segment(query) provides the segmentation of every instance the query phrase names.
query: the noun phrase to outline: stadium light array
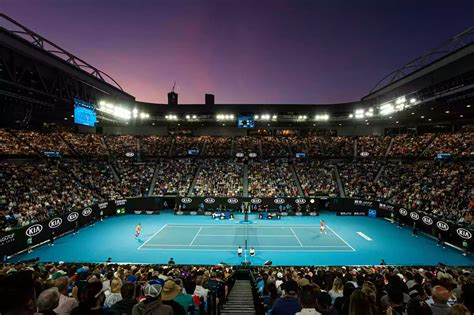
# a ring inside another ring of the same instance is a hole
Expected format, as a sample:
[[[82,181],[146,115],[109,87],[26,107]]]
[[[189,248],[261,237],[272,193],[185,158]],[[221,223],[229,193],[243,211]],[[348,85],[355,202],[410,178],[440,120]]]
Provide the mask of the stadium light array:
[[[328,114],[318,114],[316,115],[315,116],[315,120],[318,121],[328,121],[330,117]]]
[[[149,118],[149,114],[143,112],[139,112],[137,108],[131,110],[121,105],[117,105],[110,103],[106,102],[102,100],[97,108],[98,111],[111,115],[115,118],[120,119],[127,121],[132,118],[139,118],[144,119]]]
[[[297,121],[306,121],[307,119],[307,115],[300,115],[297,117]]]
[[[185,116],[186,120],[191,121],[196,120],[198,119],[197,115],[193,114],[193,115],[188,114]]]
[[[171,121],[176,121],[178,120],[178,116],[174,114],[167,114],[166,116],[165,114],[165,119]]]
[[[236,117],[232,114],[217,114],[216,117],[217,121],[229,121],[234,120],[234,117]]]

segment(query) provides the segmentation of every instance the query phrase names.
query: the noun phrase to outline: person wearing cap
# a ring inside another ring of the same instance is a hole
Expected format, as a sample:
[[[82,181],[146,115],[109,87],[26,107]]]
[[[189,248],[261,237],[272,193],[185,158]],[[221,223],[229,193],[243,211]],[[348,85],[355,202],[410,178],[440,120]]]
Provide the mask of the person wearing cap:
[[[294,314],[301,311],[302,307],[298,299],[298,293],[299,289],[297,281],[290,280],[284,283],[283,288],[285,293],[282,297],[277,299],[274,303],[272,309],[272,315],[285,315]]]
[[[186,311],[184,307],[178,303],[175,299],[181,292],[182,291],[181,287],[176,284],[173,280],[166,280],[163,287],[162,298],[163,304],[170,306],[172,308],[174,315],[185,315]]]
[[[145,299],[141,301],[133,307],[132,311],[132,315],[174,315],[172,307],[168,305],[164,305],[161,298],[162,296],[162,286],[158,284],[151,285],[147,285],[144,289]]]

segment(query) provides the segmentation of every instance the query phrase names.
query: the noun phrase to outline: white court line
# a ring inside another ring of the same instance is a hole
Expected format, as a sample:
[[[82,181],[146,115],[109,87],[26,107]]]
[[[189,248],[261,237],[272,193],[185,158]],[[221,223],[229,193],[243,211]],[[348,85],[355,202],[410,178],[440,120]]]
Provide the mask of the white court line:
[[[259,252],[267,252],[265,251],[274,252],[310,252],[314,253],[319,252],[354,252],[350,249],[345,250],[339,249],[332,250],[328,249],[310,249],[306,250],[302,249],[259,249]],[[235,248],[223,249],[209,248],[211,249],[201,248],[186,248],[188,249],[182,248],[150,248],[143,248],[140,250],[149,250],[172,251],[199,251],[226,252],[235,251]],[[302,248],[299,245],[298,248]],[[343,246],[346,248],[348,246]]]
[[[195,235],[190,244],[188,245],[191,246],[192,246],[197,237],[203,228],[202,226],[201,226],[198,231]]]
[[[219,237],[233,237],[237,236],[242,237],[246,236],[251,237],[255,236],[258,237],[292,237],[294,236],[290,234],[288,235],[261,235],[257,234],[253,235],[237,235],[239,234],[226,235],[218,234],[220,235],[208,234],[201,234],[198,236],[202,236]]]
[[[255,226],[255,228],[262,229],[268,228],[273,229],[287,229],[291,227],[294,228],[308,228],[315,227],[319,228],[321,226],[319,225],[292,225],[282,226],[278,225],[270,226],[255,225],[251,224],[247,226],[228,224],[224,224],[220,225],[216,224],[197,224],[199,225],[191,224],[170,224],[167,226],[172,227],[193,227],[200,226],[204,227],[223,228],[227,229],[232,228],[238,228],[242,229],[250,227]]]
[[[175,244],[148,244],[147,247],[154,247],[152,246],[158,247],[162,246],[167,247],[200,247],[225,247],[234,248],[238,245],[221,245],[217,244],[215,245],[205,244],[199,245],[193,244],[195,245]],[[277,248],[286,247],[293,247],[300,248],[298,247],[309,248],[324,248],[328,247],[332,248],[339,247],[343,248],[347,248],[347,246],[345,245],[316,245],[312,246],[280,245],[262,245],[258,246],[252,246],[255,248],[259,248],[263,247],[266,248],[273,247]]]
[[[166,224],[158,230],[148,239],[141,245],[137,248],[139,250],[148,242],[153,238],[166,227],[167,227],[167,224]]]
[[[341,240],[348,246],[353,250],[351,251],[357,251],[350,245],[342,238],[333,230],[328,226],[326,226],[329,230]]]
[[[290,227],[290,229],[294,236],[297,240],[299,243],[302,248],[303,246],[300,240],[297,236],[293,229]]]

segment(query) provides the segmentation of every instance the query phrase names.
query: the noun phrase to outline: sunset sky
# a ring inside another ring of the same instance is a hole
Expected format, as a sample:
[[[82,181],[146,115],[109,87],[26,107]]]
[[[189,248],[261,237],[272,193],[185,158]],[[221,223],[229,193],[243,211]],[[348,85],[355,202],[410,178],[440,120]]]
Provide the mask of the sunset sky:
[[[141,101],[164,103],[168,92],[176,80],[180,103],[204,103],[204,93],[215,93],[217,103],[334,103],[358,100],[370,91],[377,81],[393,70],[474,24],[474,1],[385,0],[381,1],[297,0],[280,1],[236,0],[175,0],[171,1],[111,0],[0,0],[0,10],[40,34],[110,75],[119,82],[124,89]]]

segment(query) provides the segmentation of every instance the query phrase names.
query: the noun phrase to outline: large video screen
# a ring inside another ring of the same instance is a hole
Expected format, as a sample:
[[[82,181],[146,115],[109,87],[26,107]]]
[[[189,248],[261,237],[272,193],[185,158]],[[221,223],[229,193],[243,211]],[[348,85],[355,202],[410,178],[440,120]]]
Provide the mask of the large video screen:
[[[94,109],[89,108],[81,106],[75,103],[74,108],[74,123],[94,127],[96,122],[96,113]]]
[[[255,126],[255,121],[253,117],[251,116],[239,116],[238,119],[238,128],[254,128]]]

